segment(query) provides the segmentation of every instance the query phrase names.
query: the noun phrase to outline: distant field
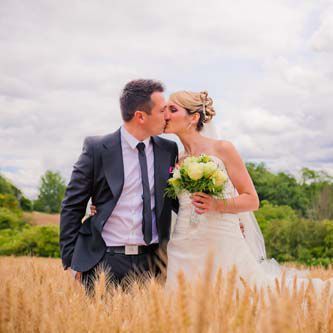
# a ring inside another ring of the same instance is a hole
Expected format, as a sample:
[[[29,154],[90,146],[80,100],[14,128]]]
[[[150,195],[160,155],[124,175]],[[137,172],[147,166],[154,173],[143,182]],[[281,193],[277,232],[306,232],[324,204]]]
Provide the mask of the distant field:
[[[60,215],[58,214],[49,214],[33,211],[35,212],[24,212],[23,216],[26,221],[32,225],[48,225],[53,224],[58,225],[60,220]]]

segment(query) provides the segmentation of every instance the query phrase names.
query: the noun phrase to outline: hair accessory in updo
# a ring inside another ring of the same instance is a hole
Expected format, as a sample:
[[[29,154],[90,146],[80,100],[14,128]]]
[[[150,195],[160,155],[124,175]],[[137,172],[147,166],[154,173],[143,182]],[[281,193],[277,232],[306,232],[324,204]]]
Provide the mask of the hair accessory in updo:
[[[212,106],[213,102],[212,98],[208,97],[208,93],[207,91],[204,91],[200,92],[200,98],[202,102],[203,111],[204,115],[204,121],[205,123],[211,120],[215,115],[215,111],[213,107]]]

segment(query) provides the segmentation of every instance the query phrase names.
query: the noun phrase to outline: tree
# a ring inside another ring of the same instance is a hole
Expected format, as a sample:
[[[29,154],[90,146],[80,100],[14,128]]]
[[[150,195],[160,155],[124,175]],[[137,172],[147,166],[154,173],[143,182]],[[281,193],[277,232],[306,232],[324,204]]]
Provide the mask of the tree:
[[[13,188],[12,184],[3,176],[0,173],[0,194],[15,194]]]
[[[15,209],[22,209],[26,211],[31,211],[32,209],[32,202],[27,198],[23,195],[22,191],[15,186],[7,179],[2,175],[0,173],[0,206],[7,206],[3,204],[1,204],[1,195],[3,195],[8,198],[15,198],[19,206],[20,207],[15,207]]]
[[[302,184],[322,183],[324,182],[327,183],[327,182],[330,183],[333,181],[333,177],[328,174],[327,172],[323,171],[318,171],[312,170],[308,168],[305,167],[301,169]]]
[[[61,205],[64,195],[66,187],[64,180],[59,172],[53,172],[48,169],[41,178],[39,189],[39,193],[38,198],[34,203],[34,209],[40,211],[51,213],[56,213],[60,212]]]
[[[277,221],[281,220],[293,222],[297,221],[298,217],[296,211],[291,208],[290,206],[286,205],[274,205],[264,199],[261,203],[261,206],[259,210],[255,212],[255,215],[259,225],[265,237],[267,224]]]
[[[323,171],[316,171],[306,168],[301,169],[302,181],[302,189],[309,199],[309,204],[307,210],[307,217],[317,220],[329,219],[333,219],[333,177],[329,175]]]
[[[275,174],[268,170],[264,163],[254,164],[256,163],[247,163],[247,168],[256,188],[260,201],[266,200],[275,205],[288,205],[299,212],[304,216],[306,213],[309,203],[309,198],[304,191],[301,184],[299,184],[294,176],[283,172]]]

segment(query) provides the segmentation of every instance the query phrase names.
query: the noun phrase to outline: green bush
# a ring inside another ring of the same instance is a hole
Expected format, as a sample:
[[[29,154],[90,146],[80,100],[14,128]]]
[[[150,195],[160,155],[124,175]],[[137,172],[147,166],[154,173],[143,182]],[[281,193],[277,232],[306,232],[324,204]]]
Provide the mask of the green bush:
[[[0,230],[0,251],[1,253],[1,249],[7,246],[7,243],[13,242],[12,241],[21,231],[17,229],[2,229],[4,230]]]
[[[22,210],[27,211],[32,211],[33,209],[33,202],[25,197],[23,196],[20,201],[20,203]]]
[[[299,219],[295,220],[276,220],[267,222],[264,235],[268,257],[272,257],[282,262],[289,261],[297,261],[309,265],[322,265],[326,266],[330,263],[333,263],[333,221],[329,220],[319,221],[313,221],[305,219]]]
[[[264,199],[261,203],[261,208],[257,211],[255,213],[256,218],[264,235],[268,223],[272,221],[282,220],[289,221],[296,221],[298,217],[296,211],[295,211],[290,207],[286,205],[281,206],[275,205],[271,203]]]
[[[0,255],[32,255],[46,257],[60,257],[59,248],[59,226],[31,226],[23,220],[21,212],[12,211],[7,208],[0,208]]]
[[[16,197],[12,194],[1,194],[0,192],[0,207],[8,208],[8,209],[17,211],[20,210],[20,204]]]
[[[0,241],[5,239],[4,244],[0,245],[0,255],[30,255],[44,257],[60,257],[59,244],[59,226],[30,226],[23,229],[22,232],[17,233],[6,230],[0,232]]]
[[[11,211],[7,208],[0,208],[0,230],[7,229],[20,229],[27,224],[24,222],[22,218],[20,213]]]

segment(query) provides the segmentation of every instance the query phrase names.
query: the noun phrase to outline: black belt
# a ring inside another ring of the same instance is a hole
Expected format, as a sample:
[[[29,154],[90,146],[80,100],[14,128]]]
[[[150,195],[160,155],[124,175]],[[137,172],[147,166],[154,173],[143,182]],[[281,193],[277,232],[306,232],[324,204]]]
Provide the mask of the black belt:
[[[153,244],[148,245],[136,245],[116,246],[109,246],[105,249],[107,253],[116,254],[135,255],[149,253],[155,251],[159,246],[158,242]]]

